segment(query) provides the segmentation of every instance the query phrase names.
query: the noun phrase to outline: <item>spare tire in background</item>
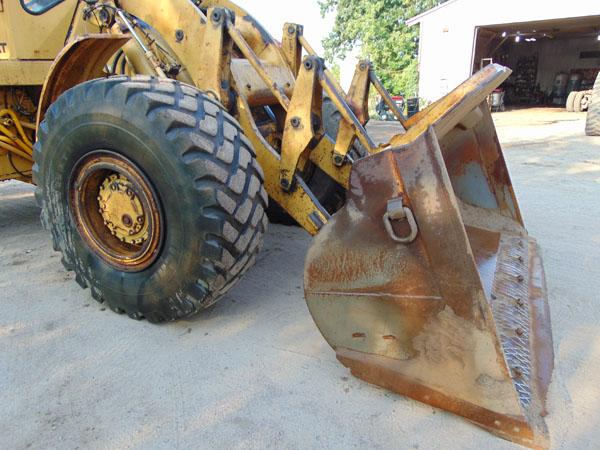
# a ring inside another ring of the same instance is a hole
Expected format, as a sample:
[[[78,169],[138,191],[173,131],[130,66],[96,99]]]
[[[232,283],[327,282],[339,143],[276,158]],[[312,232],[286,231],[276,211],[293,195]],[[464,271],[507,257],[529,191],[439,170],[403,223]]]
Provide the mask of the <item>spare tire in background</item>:
[[[594,86],[593,91],[587,113],[586,128],[585,132],[589,136],[600,136],[600,72],[596,79]]]
[[[582,101],[585,95],[585,91],[581,91],[577,92],[574,98],[573,109],[574,112],[581,112],[582,110]]]
[[[575,98],[577,94],[577,91],[572,91],[567,98],[566,107],[567,112],[574,112],[574,104]]]

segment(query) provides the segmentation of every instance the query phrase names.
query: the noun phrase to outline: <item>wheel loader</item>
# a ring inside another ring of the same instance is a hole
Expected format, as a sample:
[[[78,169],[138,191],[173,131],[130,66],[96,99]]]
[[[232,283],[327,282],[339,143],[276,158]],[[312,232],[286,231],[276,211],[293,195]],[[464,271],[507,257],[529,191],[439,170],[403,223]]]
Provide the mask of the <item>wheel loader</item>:
[[[345,93],[305,37],[302,25],[287,23],[278,42],[248,13],[229,0],[11,0],[0,2],[0,99],[0,180],[16,179],[34,184],[43,222],[66,269],[75,273],[77,282],[116,312],[153,322],[176,320],[207,308],[227,292],[255,261],[267,223],[267,216],[292,219],[314,237],[305,264],[304,289],[309,311],[339,360],[361,379],[459,415],[501,437],[532,448],[548,448],[545,399],[553,367],[553,348],[543,266],[536,241],[527,234],[486,99],[511,73],[500,65],[489,65],[447,95],[410,118],[404,117],[367,60],[359,60],[350,89]],[[366,128],[369,90],[376,89],[404,130],[387,143],[376,146]]]

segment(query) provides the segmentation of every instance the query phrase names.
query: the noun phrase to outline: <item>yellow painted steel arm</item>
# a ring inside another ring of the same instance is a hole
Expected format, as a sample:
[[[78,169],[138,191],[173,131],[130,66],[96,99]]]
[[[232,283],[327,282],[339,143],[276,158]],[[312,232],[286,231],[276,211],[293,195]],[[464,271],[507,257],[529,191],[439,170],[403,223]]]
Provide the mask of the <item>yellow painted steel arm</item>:
[[[506,80],[511,75],[511,70],[497,64],[491,64],[473,76],[455,89],[449,94],[423,111],[418,122],[409,124],[408,132],[391,138],[390,145],[396,147],[410,143],[414,141],[431,127],[433,127],[439,139],[460,123],[468,119],[468,113],[476,109],[487,97],[492,90]]]
[[[257,160],[265,172],[265,188],[271,197],[295,219],[302,227],[312,235],[316,235],[320,229],[329,219],[329,215],[322,207],[299,176],[295,177],[294,189],[289,192],[282,191],[279,185],[279,179],[276,175],[280,165],[280,157],[261,135],[252,116],[250,109],[244,98],[240,96],[237,101],[238,110],[240,114],[239,120],[257,154]]]

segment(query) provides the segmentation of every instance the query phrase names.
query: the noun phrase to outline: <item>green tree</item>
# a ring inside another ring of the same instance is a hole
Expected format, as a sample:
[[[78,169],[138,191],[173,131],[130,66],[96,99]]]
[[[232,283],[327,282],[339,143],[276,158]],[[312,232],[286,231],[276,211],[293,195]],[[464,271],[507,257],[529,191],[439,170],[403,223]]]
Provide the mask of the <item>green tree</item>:
[[[361,56],[371,60],[386,88],[393,94],[402,94],[406,96],[416,96],[418,89],[418,70],[417,66],[418,38],[418,27],[408,27],[405,21],[448,0],[319,0],[322,16],[335,11],[336,16],[334,28],[324,40],[325,56],[330,62],[344,58],[353,47],[360,45]]]
[[[336,62],[333,63],[333,64],[328,67],[331,72],[338,83],[341,81],[341,70],[340,65]]]

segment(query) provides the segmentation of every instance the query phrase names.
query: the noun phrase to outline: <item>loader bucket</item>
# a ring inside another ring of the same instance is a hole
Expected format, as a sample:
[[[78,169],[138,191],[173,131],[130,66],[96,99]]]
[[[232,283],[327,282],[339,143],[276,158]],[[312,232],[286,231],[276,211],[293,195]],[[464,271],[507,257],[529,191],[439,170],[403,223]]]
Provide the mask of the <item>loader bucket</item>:
[[[553,368],[553,349],[543,267],[536,241],[525,230],[489,109],[484,99],[511,73],[506,68],[494,65],[484,69],[436,104],[414,117],[406,134],[392,138],[390,148],[354,163],[346,205],[321,229],[308,252],[305,269],[305,294],[312,317],[340,360],[356,377],[461,416],[501,437],[534,448],[548,448],[548,434],[544,421],[545,399]]]

